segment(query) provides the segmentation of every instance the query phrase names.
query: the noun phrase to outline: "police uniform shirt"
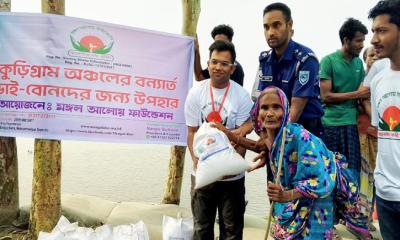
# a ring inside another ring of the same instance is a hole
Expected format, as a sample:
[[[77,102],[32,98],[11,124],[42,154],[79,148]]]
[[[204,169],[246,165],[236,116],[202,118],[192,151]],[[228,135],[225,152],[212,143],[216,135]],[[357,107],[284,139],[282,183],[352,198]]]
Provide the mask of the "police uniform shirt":
[[[304,97],[309,98],[299,120],[303,120],[321,118],[323,113],[320,97],[319,76],[318,77],[319,68],[319,64],[312,50],[302,45],[290,40],[286,49],[281,59],[279,61],[274,50],[262,52],[259,59],[260,63],[258,75],[258,82],[259,80],[258,90],[261,91],[269,86],[275,86],[281,88],[285,93],[290,101],[292,97]]]

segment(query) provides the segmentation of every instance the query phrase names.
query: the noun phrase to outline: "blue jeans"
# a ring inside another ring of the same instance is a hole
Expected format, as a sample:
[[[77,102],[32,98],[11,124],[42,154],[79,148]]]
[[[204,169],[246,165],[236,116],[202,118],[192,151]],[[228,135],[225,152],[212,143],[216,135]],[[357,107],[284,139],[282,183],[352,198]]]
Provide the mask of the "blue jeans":
[[[383,199],[376,195],[376,199],[378,214],[380,231],[382,236],[383,240],[394,240],[399,239],[399,234],[400,212],[400,201],[388,201]]]

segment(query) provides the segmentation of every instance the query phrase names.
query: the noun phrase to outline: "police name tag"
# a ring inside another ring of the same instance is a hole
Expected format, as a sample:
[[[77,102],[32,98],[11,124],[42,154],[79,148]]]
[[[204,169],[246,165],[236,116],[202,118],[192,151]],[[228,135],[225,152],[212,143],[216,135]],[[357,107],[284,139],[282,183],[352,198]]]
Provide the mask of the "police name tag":
[[[309,80],[309,71],[299,71],[299,81],[301,85],[305,85]]]
[[[261,76],[261,81],[263,81],[272,82],[273,78],[272,76]]]

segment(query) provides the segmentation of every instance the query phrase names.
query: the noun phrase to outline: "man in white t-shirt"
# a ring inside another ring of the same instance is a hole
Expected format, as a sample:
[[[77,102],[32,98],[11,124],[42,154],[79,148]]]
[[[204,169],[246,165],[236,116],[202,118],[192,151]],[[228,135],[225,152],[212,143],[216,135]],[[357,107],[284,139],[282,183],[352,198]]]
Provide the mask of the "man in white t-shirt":
[[[202,81],[200,85],[193,87],[189,92],[185,104],[185,117],[188,128],[188,134],[187,143],[193,162],[195,172],[198,160],[198,158],[194,155],[193,142],[194,135],[203,122],[220,122],[228,129],[236,129],[248,120],[253,103],[249,95],[241,86],[230,79],[230,76],[235,68],[234,64],[236,55],[233,44],[223,41],[215,41],[210,47],[210,57],[208,63],[208,67],[210,79]],[[238,175],[226,177],[223,181],[219,181],[198,189],[192,191],[192,196],[191,203],[194,220],[194,240],[209,240],[214,239],[214,224],[217,211],[218,210],[219,217],[220,239],[241,240],[243,234],[245,203],[245,196],[244,173]],[[194,179],[192,176],[192,185],[194,185]]]
[[[384,0],[379,2],[370,10],[368,18],[373,19],[372,30],[374,34],[371,43],[374,47],[379,58],[386,58],[390,59],[390,68],[386,68],[382,70],[374,76],[370,83],[371,95],[371,119],[372,125],[378,128],[378,145],[377,164],[374,175],[375,180],[377,209],[378,210],[380,230],[384,240],[399,239],[398,232],[398,225],[400,222],[400,0]]]
[[[379,72],[385,69],[390,67],[390,59],[386,58],[381,59],[377,60],[371,65],[371,66],[365,77],[363,82],[364,86],[369,87],[370,87],[371,81]]]

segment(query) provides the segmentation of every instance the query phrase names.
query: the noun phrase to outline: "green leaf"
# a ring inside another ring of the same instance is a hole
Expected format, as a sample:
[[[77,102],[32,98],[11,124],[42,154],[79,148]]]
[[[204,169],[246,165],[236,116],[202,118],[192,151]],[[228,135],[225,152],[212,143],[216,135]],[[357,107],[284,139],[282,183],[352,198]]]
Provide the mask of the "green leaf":
[[[95,50],[94,53],[101,54],[106,54],[111,51],[113,44],[112,42],[109,46],[106,46],[100,49]]]
[[[379,124],[379,128],[382,130],[386,131],[390,131],[390,129],[389,125],[385,122],[384,123],[383,119],[380,119]]]
[[[84,52],[89,52],[89,50],[83,46],[78,42],[74,40],[72,36],[70,37],[71,39],[71,41],[74,48],[79,51]]]

